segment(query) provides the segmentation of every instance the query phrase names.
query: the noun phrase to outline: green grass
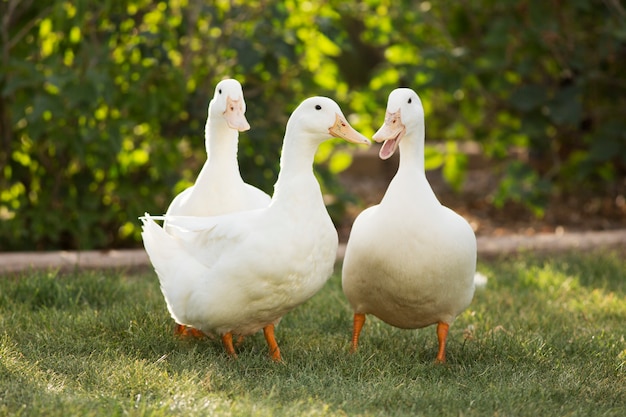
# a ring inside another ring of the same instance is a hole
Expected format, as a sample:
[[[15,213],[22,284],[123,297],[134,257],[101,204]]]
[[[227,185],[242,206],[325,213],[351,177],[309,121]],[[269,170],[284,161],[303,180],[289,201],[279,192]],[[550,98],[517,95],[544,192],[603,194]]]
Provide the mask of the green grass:
[[[478,268],[490,278],[487,289],[478,291],[470,308],[451,326],[447,365],[435,365],[436,339],[434,326],[418,331],[398,330],[369,316],[362,334],[359,353],[348,354],[352,313],[341,291],[339,275],[334,276],[317,296],[285,317],[276,332],[285,362],[279,365],[270,361],[262,334],[249,337],[239,349],[239,360],[229,360],[217,340],[180,340],[172,336],[173,327],[153,273],[82,272],[77,274],[32,273],[19,277],[0,277],[0,415],[37,416],[166,416],[243,415],[377,416],[424,415],[447,416],[622,416],[626,407],[626,261],[617,255],[575,254],[545,260],[523,256],[480,264]]]

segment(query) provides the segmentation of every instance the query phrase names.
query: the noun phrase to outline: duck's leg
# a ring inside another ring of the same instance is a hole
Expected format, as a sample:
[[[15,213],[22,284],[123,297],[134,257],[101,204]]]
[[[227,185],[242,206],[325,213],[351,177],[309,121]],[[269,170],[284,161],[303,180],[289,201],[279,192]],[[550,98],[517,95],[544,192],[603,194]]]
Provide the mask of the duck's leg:
[[[449,327],[449,324],[444,322],[439,322],[437,326],[437,335],[438,339],[439,347],[438,353],[436,358],[436,362],[441,363],[446,363],[446,357],[445,353],[446,343]]]
[[[279,348],[275,338],[274,330],[274,324],[270,324],[263,328],[264,335],[269,348],[271,357],[273,361],[279,362],[282,360]]]
[[[225,348],[227,352],[232,358],[236,359],[237,357],[236,353],[233,346],[233,339],[232,332],[229,332],[223,335],[222,336],[222,341]]]
[[[206,336],[202,331],[192,327],[188,327],[187,329],[187,333],[186,334],[196,338],[202,338]]]
[[[366,315],[361,313],[355,313],[353,321],[353,333],[352,338],[351,353],[355,353],[357,351],[358,343],[359,336],[366,319]]]
[[[175,325],[174,334],[176,335],[180,335],[180,336],[184,335],[186,327],[187,326],[177,323]]]
[[[178,335],[182,337],[187,337],[202,338],[206,336],[203,332],[195,328],[180,324],[176,323],[176,326],[174,331],[176,335]]]

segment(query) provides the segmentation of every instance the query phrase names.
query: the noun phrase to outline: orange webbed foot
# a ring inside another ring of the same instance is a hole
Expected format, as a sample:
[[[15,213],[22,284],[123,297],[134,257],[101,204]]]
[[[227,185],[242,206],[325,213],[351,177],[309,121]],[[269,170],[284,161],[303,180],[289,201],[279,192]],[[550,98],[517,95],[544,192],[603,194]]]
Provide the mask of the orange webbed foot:
[[[175,335],[187,338],[203,338],[207,336],[201,331],[192,327],[180,324],[177,323],[174,331]]]

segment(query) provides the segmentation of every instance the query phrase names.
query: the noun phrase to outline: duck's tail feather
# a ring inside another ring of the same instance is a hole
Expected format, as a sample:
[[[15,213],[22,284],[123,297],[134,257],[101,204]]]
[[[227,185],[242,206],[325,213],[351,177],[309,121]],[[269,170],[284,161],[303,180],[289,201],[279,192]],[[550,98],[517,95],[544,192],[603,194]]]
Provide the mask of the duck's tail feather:
[[[181,309],[192,290],[198,287],[202,266],[192,257],[188,255],[178,239],[168,233],[153,220],[163,216],[151,216],[147,213],[140,218],[142,222],[142,236],[145,249],[158,276],[163,294],[165,298],[172,317],[180,324],[187,324],[184,319],[185,313]]]
[[[166,261],[170,261],[176,250],[181,248],[179,243],[161,227],[154,220],[159,220],[164,216],[152,216],[147,213],[139,219],[142,221],[142,237],[145,249],[153,265],[158,272],[159,267],[166,267]]]

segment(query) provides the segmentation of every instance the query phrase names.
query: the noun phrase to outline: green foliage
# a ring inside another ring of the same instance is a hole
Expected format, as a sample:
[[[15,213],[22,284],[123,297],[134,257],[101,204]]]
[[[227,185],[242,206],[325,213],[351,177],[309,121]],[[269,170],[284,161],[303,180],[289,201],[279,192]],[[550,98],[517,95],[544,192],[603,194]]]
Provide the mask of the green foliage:
[[[166,0],[68,1],[1,0],[0,136],[0,249],[98,248],[136,245],[140,235],[136,217],[145,211],[163,213],[173,195],[192,183],[204,159],[203,129],[208,101],[218,79],[233,76],[243,82],[252,130],[241,136],[239,155],[243,178],[269,192],[276,176],[279,151],[287,116],[305,96],[327,95],[337,99],[355,127],[370,136],[382,122],[387,94],[397,86],[411,86],[423,97],[428,140],[446,143],[443,152],[428,148],[427,167],[442,167],[444,176],[455,188],[463,184],[466,161],[454,144],[468,139],[480,142],[485,153],[492,158],[503,158],[511,146],[529,149],[531,157],[508,168],[494,202],[513,200],[528,204],[540,215],[548,193],[581,183],[608,182],[621,178],[626,171],[626,125],[619,111],[626,106],[625,62],[626,12],[617,2],[578,0],[565,8],[556,3],[521,0],[464,2],[456,4],[408,1],[306,2]],[[325,147],[319,159],[325,191],[334,192],[333,175],[350,164],[345,150]]]
[[[477,292],[469,308],[450,327],[446,366],[434,364],[438,341],[433,327],[415,331],[394,328],[370,316],[366,321],[357,354],[349,354],[352,311],[341,290],[340,276],[334,275],[318,295],[285,316],[276,332],[285,362],[277,365],[268,358],[267,346],[261,333],[249,337],[238,347],[239,359],[229,360],[218,339],[182,340],[173,336],[173,322],[168,313],[154,273],[79,272],[65,276],[54,273],[26,273],[18,277],[0,277],[0,416],[56,416],[79,415],[102,416],[238,415],[271,416],[406,416],[425,415],[452,416],[519,415],[621,416],[626,405],[626,346],[623,322],[626,318],[626,263],[620,254],[574,254],[544,259],[520,255],[478,266],[490,278],[486,288]]]
[[[495,201],[515,200],[527,204],[540,215],[551,190],[579,187],[580,183],[609,182],[623,178],[626,172],[626,125],[617,111],[626,105],[626,84],[620,76],[626,69],[624,60],[617,58],[626,54],[626,11],[616,2],[601,4],[588,0],[577,1],[564,8],[558,3],[513,0],[500,2],[486,1],[456,3],[421,2],[417,7],[409,7],[409,3],[383,11],[394,30],[377,37],[385,58],[376,68],[368,87],[381,90],[383,95],[398,84],[412,85],[425,98],[428,139],[442,141],[474,140],[480,142],[485,153],[494,158],[504,157],[511,146],[529,149],[530,161],[521,161],[507,170]],[[456,183],[458,170],[444,167],[444,174],[451,183]],[[454,153],[445,163],[457,164]],[[387,24],[377,25],[377,31],[383,31]],[[362,16],[371,15],[373,10],[364,10]],[[372,27],[367,34],[377,32]]]
[[[505,182],[500,192],[508,198],[526,201],[535,208],[545,208],[538,200],[545,200],[552,187],[566,190],[581,186],[581,182],[613,181],[622,177],[626,172],[624,124],[614,110],[626,105],[622,92],[626,91],[626,85],[618,75],[624,71],[624,60],[615,59],[626,51],[623,34],[626,24],[626,12],[616,3],[597,4],[591,1],[580,0],[564,8],[555,3],[543,3],[520,1],[498,3],[500,10],[511,9],[516,13],[508,13],[506,18],[483,20],[472,20],[472,24],[458,41],[469,53],[462,62],[470,66],[470,72],[480,74],[479,67],[484,66],[491,69],[479,76],[480,84],[493,104],[497,119],[507,116],[506,126],[496,124],[483,143],[486,150],[504,145],[521,144],[529,148],[530,159],[525,165],[527,169],[516,169],[507,176],[515,181],[528,182],[533,190],[530,196],[521,186],[515,190],[507,189]],[[621,125],[620,132],[616,129],[609,134],[604,133],[617,123]],[[478,8],[470,11],[473,16],[485,16]],[[487,33],[487,37],[481,37],[480,32]]]

